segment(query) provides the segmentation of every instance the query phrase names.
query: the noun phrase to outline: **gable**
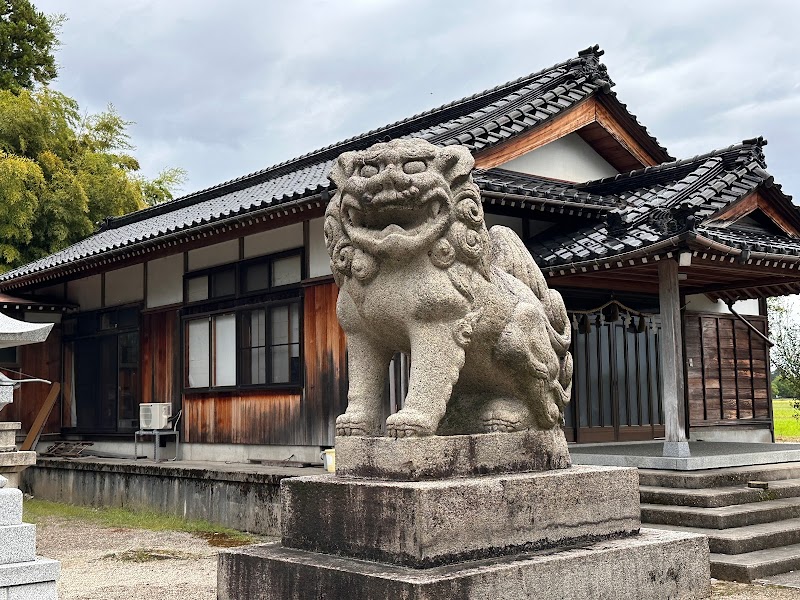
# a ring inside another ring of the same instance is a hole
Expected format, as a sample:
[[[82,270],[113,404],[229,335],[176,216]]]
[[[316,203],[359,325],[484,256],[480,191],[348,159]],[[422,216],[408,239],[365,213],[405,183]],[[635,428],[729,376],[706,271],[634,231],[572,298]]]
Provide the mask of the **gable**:
[[[629,114],[625,119],[609,108],[620,104],[615,99],[596,95],[588,98],[544,123],[523,133],[516,134],[508,140],[485,149],[478,150],[475,154],[477,168],[489,169],[502,165],[510,170],[508,163],[529,153],[575,133],[598,155],[615,170],[612,175],[658,164],[663,155],[654,154],[641,144],[635,133],[640,137],[641,132],[635,129],[640,126]]]
[[[727,227],[734,224],[746,226],[757,226],[764,227],[775,232],[780,232],[795,237],[800,237],[800,217],[794,207],[787,207],[783,201],[773,201],[757,190],[750,194],[726,207],[710,218],[708,224],[723,227]]]
[[[561,180],[573,182],[582,182],[599,179],[615,175],[620,173],[601,156],[577,133],[573,132],[500,165],[504,169]]]

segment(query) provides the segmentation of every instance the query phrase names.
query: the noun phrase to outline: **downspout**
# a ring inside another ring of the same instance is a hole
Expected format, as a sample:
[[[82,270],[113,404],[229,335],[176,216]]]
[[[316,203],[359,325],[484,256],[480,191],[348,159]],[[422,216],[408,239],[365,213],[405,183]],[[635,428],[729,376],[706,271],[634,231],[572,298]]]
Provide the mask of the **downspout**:
[[[753,332],[757,335],[771,348],[775,344],[770,339],[761,332],[748,321],[733,308],[733,301],[727,299],[726,303],[730,312],[742,322]]]

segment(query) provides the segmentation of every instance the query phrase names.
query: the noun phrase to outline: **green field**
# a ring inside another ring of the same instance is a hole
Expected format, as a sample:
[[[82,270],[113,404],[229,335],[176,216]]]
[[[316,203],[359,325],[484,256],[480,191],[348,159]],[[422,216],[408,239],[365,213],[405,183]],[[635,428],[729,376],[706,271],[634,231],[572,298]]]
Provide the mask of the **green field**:
[[[796,412],[792,405],[793,400],[787,399],[783,400],[773,400],[773,406],[774,422],[776,439],[782,441],[800,441],[800,418],[795,417]]]

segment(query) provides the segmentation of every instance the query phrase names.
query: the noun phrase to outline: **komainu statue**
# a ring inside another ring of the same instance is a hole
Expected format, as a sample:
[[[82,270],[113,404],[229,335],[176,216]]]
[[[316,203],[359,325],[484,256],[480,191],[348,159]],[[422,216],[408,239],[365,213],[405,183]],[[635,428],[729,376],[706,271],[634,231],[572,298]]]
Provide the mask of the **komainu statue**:
[[[548,430],[562,425],[564,405],[569,401],[572,377],[571,328],[561,295],[547,286],[544,277],[518,236],[505,226],[486,227],[479,191],[470,176],[475,161],[466,147],[457,146],[438,147],[420,139],[401,139],[375,145],[363,151],[342,153],[329,176],[338,188],[327,209],[324,230],[333,273],[340,290],[337,307],[338,319],[347,335],[350,385],[347,411],[336,422],[337,435],[381,435],[385,379],[392,356],[399,351],[411,354],[411,375],[404,407],[386,420],[386,434],[393,437],[466,434],[533,429]]]

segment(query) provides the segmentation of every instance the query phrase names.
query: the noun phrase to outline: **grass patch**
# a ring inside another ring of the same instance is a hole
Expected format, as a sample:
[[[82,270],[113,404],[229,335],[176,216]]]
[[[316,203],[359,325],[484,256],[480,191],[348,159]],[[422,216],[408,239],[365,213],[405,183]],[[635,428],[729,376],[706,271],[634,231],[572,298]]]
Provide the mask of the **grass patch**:
[[[773,413],[776,439],[783,441],[800,441],[800,419],[795,417],[795,410],[792,405],[794,401],[790,399],[773,400]]]
[[[37,524],[50,518],[91,521],[105,527],[127,529],[145,529],[155,531],[177,531],[190,533],[207,540],[210,545],[215,546],[231,547],[255,543],[259,539],[255,536],[202,520],[185,520],[179,517],[148,511],[134,511],[122,508],[96,508],[72,505],[37,499],[24,499],[24,518],[26,522]]]

